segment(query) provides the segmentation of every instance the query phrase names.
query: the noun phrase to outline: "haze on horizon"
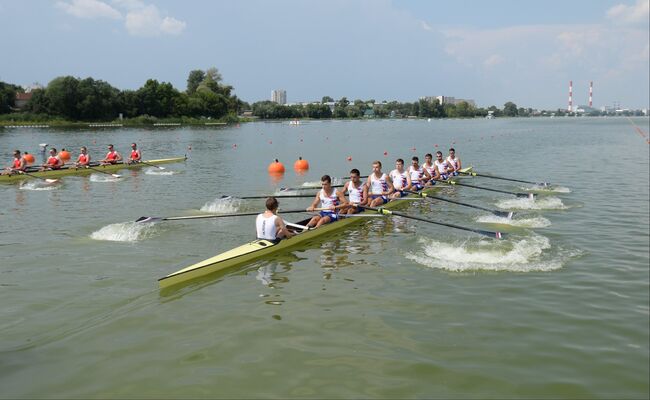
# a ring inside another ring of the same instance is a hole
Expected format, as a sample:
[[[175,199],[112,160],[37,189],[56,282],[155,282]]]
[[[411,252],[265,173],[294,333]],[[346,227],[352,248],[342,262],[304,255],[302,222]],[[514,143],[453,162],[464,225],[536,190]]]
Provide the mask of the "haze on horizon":
[[[0,33],[7,39],[0,64],[0,81],[26,86],[36,81],[44,85],[57,76],[69,75],[103,80],[120,89],[139,89],[147,79],[169,82],[184,91],[190,70],[218,67],[226,83],[233,86],[238,97],[250,103],[269,99],[272,89],[286,89],[288,102],[320,100],[324,96],[349,99],[414,101],[423,96],[445,95],[476,100],[478,106],[502,105],[511,100],[519,106],[549,109],[566,108],[570,79],[574,86],[574,105],[587,104],[589,82],[594,81],[594,107],[618,105],[627,108],[647,108],[650,102],[649,63],[649,0],[596,0],[529,2],[523,3],[512,0],[442,2],[422,0],[340,0],[318,1],[282,0],[203,1],[183,2],[164,0],[59,0],[50,2],[3,0],[0,4]]]

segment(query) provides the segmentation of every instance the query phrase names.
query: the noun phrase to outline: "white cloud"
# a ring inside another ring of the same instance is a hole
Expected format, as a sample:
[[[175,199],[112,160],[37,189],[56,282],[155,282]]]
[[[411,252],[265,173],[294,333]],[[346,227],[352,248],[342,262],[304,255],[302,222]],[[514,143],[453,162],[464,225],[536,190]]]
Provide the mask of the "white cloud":
[[[60,8],[67,13],[76,17],[89,19],[102,18],[121,19],[122,17],[121,13],[109,5],[101,1],[95,0],[72,0],[71,2],[59,1],[56,3],[56,7]]]
[[[485,67],[492,67],[501,64],[505,61],[503,57],[497,54],[492,54],[482,62]]]
[[[139,0],[112,0],[112,3],[117,7],[128,10],[135,10],[143,8],[147,6],[141,1]]]
[[[159,36],[162,34],[177,35],[181,33],[186,28],[186,23],[171,17],[162,17],[157,7],[153,5],[149,5],[142,8],[132,10],[127,13],[125,25],[128,31],[131,35],[148,37]]]
[[[420,21],[422,29],[426,30],[427,31],[433,31],[433,28],[428,24],[424,21]]]
[[[623,4],[619,4],[611,8],[607,12],[607,17],[616,23],[629,25],[644,24],[648,24],[650,17],[650,0],[638,0],[636,4],[631,6]]]

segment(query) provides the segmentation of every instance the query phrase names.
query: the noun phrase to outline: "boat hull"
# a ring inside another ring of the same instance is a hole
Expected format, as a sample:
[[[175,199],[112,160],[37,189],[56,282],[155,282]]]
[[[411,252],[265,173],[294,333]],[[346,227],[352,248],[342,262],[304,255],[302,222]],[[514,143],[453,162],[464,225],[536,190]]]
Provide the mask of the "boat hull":
[[[288,239],[281,240],[277,244],[267,240],[255,240],[182,269],[159,279],[159,287],[163,289],[184,283],[240,265],[245,264],[272,254],[280,252],[313,239],[326,235],[331,232],[340,230],[365,219],[358,217],[347,217],[335,222],[324,225],[316,229],[304,231]],[[396,200],[384,205],[384,209],[396,209],[408,202]],[[425,189],[426,194],[437,190],[441,183],[431,188]],[[295,224],[304,225],[309,221],[309,218]],[[376,211],[365,211],[364,214],[376,214]],[[471,171],[471,166],[461,171],[465,172]],[[408,197],[417,197],[415,194]]]
[[[185,161],[187,159],[185,156],[172,158],[151,160],[145,160],[146,163],[126,164],[103,165],[91,166],[95,169],[68,167],[57,170],[41,171],[27,171],[31,176],[22,174],[4,175],[0,175],[0,183],[12,183],[21,181],[27,179],[34,179],[33,176],[49,179],[72,175],[89,175],[93,173],[97,173],[97,170],[108,173],[112,173],[124,169],[137,169],[152,166],[150,164],[157,165],[161,164],[174,163]]]

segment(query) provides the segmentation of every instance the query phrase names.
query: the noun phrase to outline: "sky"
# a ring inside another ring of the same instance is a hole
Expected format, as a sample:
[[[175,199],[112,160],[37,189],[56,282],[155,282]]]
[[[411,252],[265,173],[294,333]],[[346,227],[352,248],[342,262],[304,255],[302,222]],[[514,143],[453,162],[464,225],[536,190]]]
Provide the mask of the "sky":
[[[647,108],[650,102],[649,28],[650,22],[649,0],[516,0],[279,0],[0,0],[0,37],[5,39],[0,57],[0,81],[26,86],[36,82],[45,85],[57,76],[101,79],[120,89],[139,89],[149,78],[170,83],[184,91],[189,71],[216,67],[237,96],[248,103],[270,99],[272,89],[286,89],[288,102],[316,101],[324,97],[387,101],[414,101],[423,96],[449,96],[474,100],[482,108],[511,101],[522,107],[550,109],[567,108],[569,81],[573,81],[574,105],[587,104],[590,80],[594,85],[594,107],[618,105],[625,108]]]

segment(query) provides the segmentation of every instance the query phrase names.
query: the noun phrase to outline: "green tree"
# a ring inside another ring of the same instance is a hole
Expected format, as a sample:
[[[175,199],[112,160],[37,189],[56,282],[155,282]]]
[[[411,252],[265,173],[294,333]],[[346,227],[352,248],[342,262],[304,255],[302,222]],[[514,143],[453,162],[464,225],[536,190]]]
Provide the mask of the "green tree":
[[[196,90],[201,83],[205,78],[206,75],[204,71],[200,70],[192,70],[189,74],[187,81],[187,88],[186,93],[190,95],[196,92]]]
[[[332,97],[328,96],[323,96],[321,102],[321,103],[334,102],[334,99]]]
[[[0,81],[0,114],[7,113],[11,112],[11,108],[15,106],[15,100],[17,92],[23,92],[22,88],[18,86]]]
[[[503,113],[505,116],[514,117],[518,115],[518,110],[516,104],[512,102],[508,102],[504,104]]]

